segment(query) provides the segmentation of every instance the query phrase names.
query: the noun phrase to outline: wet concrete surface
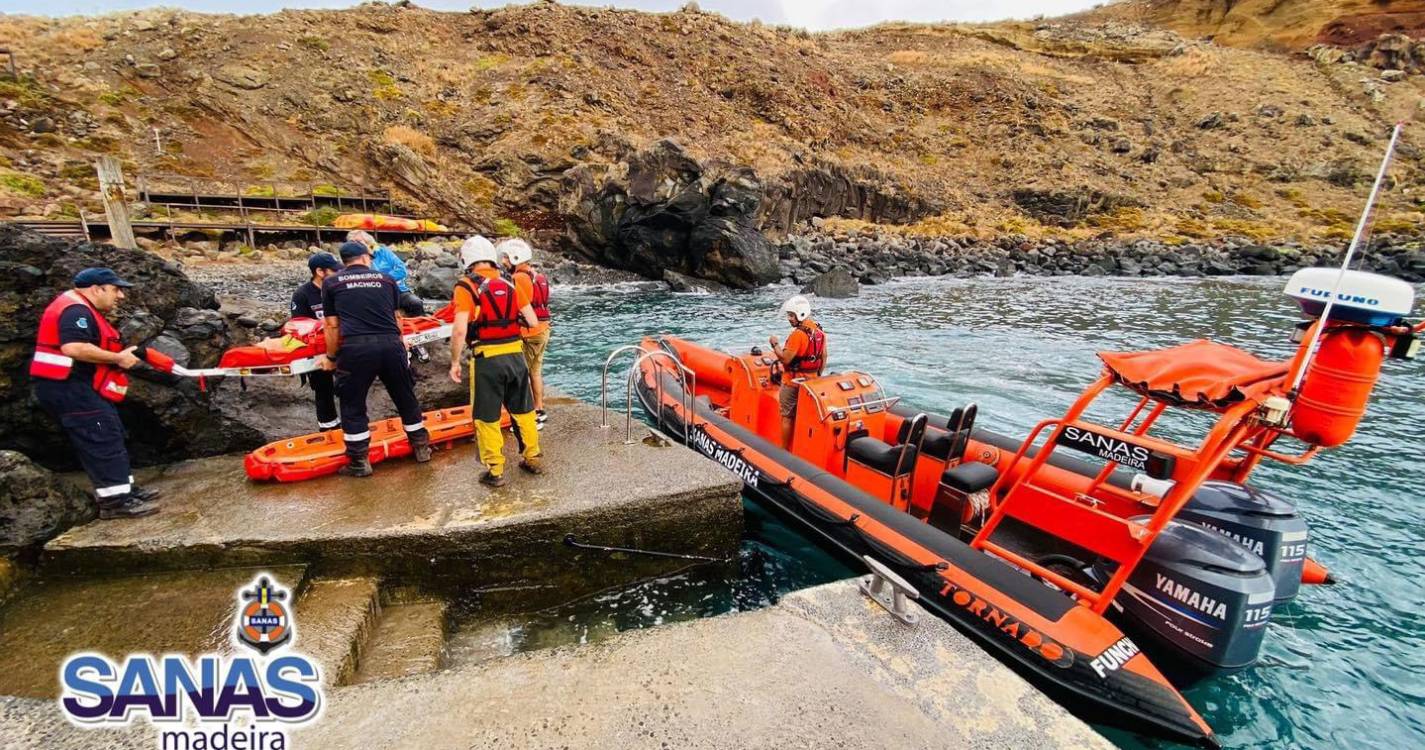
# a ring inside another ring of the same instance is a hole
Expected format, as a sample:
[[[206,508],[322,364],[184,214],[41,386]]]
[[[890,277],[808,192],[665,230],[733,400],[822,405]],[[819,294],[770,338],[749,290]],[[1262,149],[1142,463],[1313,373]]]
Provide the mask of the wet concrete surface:
[[[868,600],[848,581],[800,591],[771,608],[624,633],[601,643],[522,654],[433,674],[330,690],[323,720],[296,733],[293,743],[305,748],[393,747],[432,750],[476,748],[779,748],[910,749],[927,748],[1112,748],[1111,744],[972,644],[949,625],[927,614],[915,628],[903,625]],[[42,739],[54,748],[142,747],[153,742],[151,728],[87,732],[64,725],[52,702],[0,700],[0,736]]]
[[[380,587],[377,579],[367,577],[312,580],[305,588],[295,606],[297,627],[295,647],[321,665],[325,684],[335,685],[345,683],[356,670],[363,647],[374,627],[380,608]]]
[[[431,600],[393,603],[383,606],[361,657],[358,668],[351,678],[351,683],[363,683],[433,672],[441,668],[444,656],[446,637],[446,605],[445,601]]]
[[[575,567],[592,590],[668,568],[643,560],[622,562],[611,576],[599,575],[608,555],[574,551],[561,543],[567,533],[593,543],[725,555],[735,550],[741,525],[740,484],[718,466],[679,446],[623,445],[623,428],[601,429],[598,408],[564,398],[551,401],[549,426],[541,433],[547,474],[533,477],[510,466],[510,484],[495,491],[477,483],[482,470],[473,443],[456,444],[423,466],[407,460],[384,461],[371,479],[330,477],[292,484],[256,483],[245,479],[239,455],[174,464],[142,482],[166,492],[160,514],[140,519],[92,523],[72,530],[47,544],[42,561],[45,570],[74,572],[320,562],[324,573],[403,576],[425,581],[450,576],[465,585],[522,586],[568,599],[571,590],[556,578]],[[514,456],[514,437],[507,437],[506,455]]]
[[[930,748],[960,747],[1109,748],[1113,746],[937,618],[926,614],[918,627],[906,627],[862,596],[851,581],[800,591],[767,609],[630,632],[593,645],[528,653],[429,676],[341,689],[333,693],[324,722],[301,735],[305,746],[333,748],[371,742],[434,749],[480,747],[671,748]],[[394,718],[424,710],[422,721],[398,724]]]
[[[78,581],[64,579],[35,581],[0,610],[0,694],[48,698],[58,694],[58,669],[68,655],[77,651],[94,651],[119,659],[131,652],[199,654],[227,650],[234,621],[236,590],[250,582],[258,572],[253,569],[221,569]],[[286,587],[297,587],[304,573],[299,567],[270,569]]]

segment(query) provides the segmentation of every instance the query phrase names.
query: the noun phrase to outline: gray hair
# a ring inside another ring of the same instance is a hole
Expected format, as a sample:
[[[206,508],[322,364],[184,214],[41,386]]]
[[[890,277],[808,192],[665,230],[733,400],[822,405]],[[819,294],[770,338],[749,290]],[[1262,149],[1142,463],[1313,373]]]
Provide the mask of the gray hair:
[[[352,230],[346,234],[346,241],[351,242],[358,242],[370,248],[375,247],[377,243],[374,237],[369,233],[363,230]]]

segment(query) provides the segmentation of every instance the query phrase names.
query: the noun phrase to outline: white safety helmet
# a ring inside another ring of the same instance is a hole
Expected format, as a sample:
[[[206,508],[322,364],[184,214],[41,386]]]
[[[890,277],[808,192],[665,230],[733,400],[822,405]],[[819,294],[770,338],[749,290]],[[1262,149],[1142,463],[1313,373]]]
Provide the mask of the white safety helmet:
[[[460,257],[463,268],[468,268],[475,263],[483,261],[497,264],[498,255],[493,244],[483,236],[477,235],[466,239],[461,247]]]
[[[500,240],[496,245],[497,253],[502,257],[508,257],[511,263],[516,266],[529,262],[532,258],[533,251],[531,247],[525,240],[516,238],[508,238]]]
[[[811,314],[811,307],[810,303],[806,297],[802,295],[795,295],[787,300],[783,305],[781,309],[782,313],[794,315],[798,323],[807,320]]]

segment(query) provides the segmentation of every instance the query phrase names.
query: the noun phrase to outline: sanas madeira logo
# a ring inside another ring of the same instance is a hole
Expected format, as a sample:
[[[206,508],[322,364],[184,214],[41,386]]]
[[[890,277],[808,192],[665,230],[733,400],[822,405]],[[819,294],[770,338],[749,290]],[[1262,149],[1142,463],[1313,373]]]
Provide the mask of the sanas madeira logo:
[[[286,644],[291,640],[294,627],[287,609],[280,601],[288,598],[288,592],[271,584],[268,578],[260,577],[253,589],[241,591],[239,595],[239,612],[237,624],[237,634],[239,642],[252,648],[265,655],[273,649]]]
[[[73,654],[61,665],[59,706],[71,724],[87,729],[130,725],[136,721],[148,722],[157,729],[158,750],[289,750],[289,730],[319,721],[324,700],[320,665],[294,649],[296,635],[291,604],[292,593],[278,585],[270,574],[262,573],[235,593],[231,652],[199,655],[132,653],[119,660],[93,651]]]

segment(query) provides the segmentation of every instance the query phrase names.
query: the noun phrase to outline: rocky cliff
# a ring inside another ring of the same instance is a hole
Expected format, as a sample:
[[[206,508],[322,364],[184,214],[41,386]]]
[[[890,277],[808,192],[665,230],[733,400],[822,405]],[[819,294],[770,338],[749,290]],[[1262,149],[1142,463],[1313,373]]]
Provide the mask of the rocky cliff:
[[[371,4],[344,11],[295,11],[240,17],[157,11],[68,19],[0,18],[0,40],[16,53],[22,76],[0,83],[0,212],[62,216],[93,200],[92,157],[117,151],[130,171],[180,173],[199,180],[388,187],[417,209],[491,232],[532,234],[538,242],[655,276],[669,270],[745,287],[771,278],[768,244],[823,217],[909,226],[917,233],[983,241],[1011,234],[1075,241],[1097,238],[1338,242],[1348,233],[1391,122],[1419,111],[1421,76],[1385,80],[1377,69],[1319,64],[1304,56],[1225,48],[1168,31],[1109,20],[980,25],[895,25],[829,35],[736,22],[692,9],[662,14],[538,4],[457,14]],[[1411,191],[1425,179],[1411,132],[1380,218],[1401,232],[1424,219]],[[1084,209],[1049,218],[1023,195],[1056,193],[1084,199]]]

